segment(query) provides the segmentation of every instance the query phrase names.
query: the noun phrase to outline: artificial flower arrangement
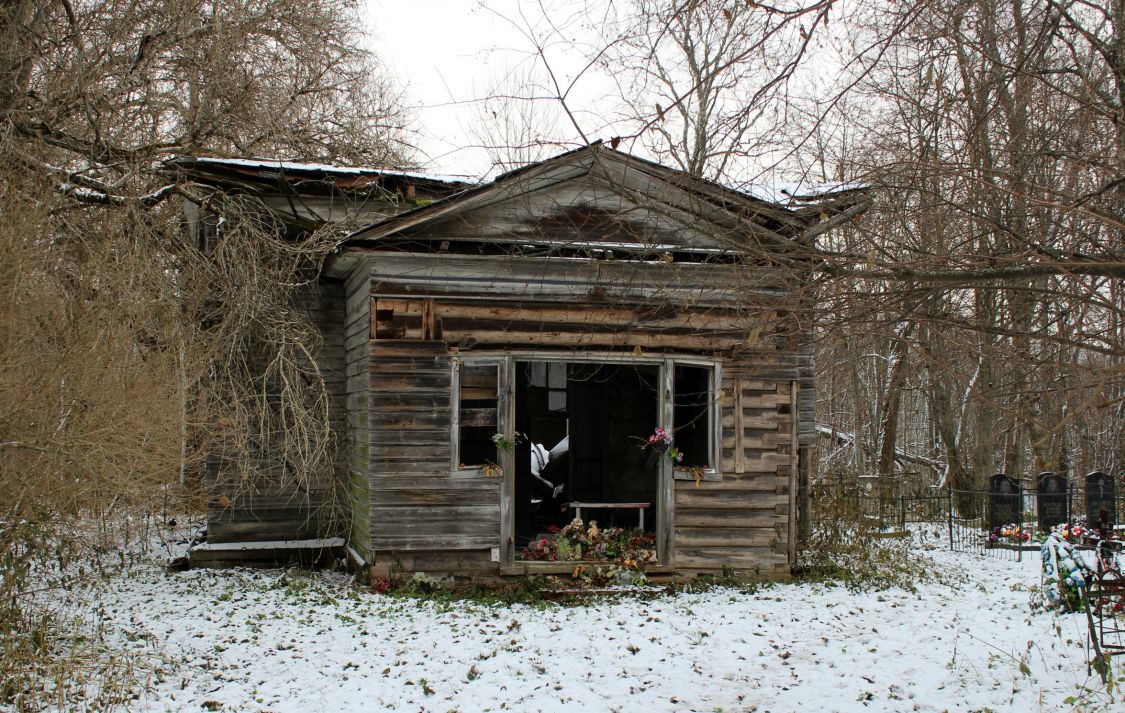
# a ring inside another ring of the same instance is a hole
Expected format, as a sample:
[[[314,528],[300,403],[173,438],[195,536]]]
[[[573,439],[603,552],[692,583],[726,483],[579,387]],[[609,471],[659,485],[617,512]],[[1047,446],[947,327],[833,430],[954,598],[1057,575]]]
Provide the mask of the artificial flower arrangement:
[[[491,436],[491,440],[498,449],[503,450],[513,450],[519,444],[526,440],[526,436],[519,432],[514,432],[511,436],[501,433],[497,433]]]
[[[624,569],[637,569],[657,561],[655,535],[636,528],[599,528],[596,521],[590,521],[588,526],[578,517],[564,527],[550,526],[547,534],[532,541],[523,551],[523,559],[530,561],[548,561],[552,562],[591,561],[614,562]]]
[[[995,543],[1003,541],[1008,543],[1019,544],[1030,541],[1032,537],[1032,529],[1030,525],[1021,526],[1015,523],[994,528],[989,537],[990,542]]]
[[[671,433],[660,427],[655,429],[654,433],[648,436],[647,441],[642,447],[652,449],[652,454],[649,459],[649,465],[655,465],[657,454],[662,453],[676,464],[683,460],[683,454],[678,448],[674,447],[674,441]]]
[[[1081,541],[1083,536],[1087,534],[1087,530],[1080,525],[1063,523],[1053,527],[1052,532],[1060,537],[1064,540],[1072,543]]]
[[[1059,531],[1060,526],[1056,526],[1048,536],[1042,546],[1042,590],[1050,606],[1071,612],[1082,609],[1082,591],[1086,584],[1087,568],[1080,558],[1075,557],[1071,543],[1062,537]]]

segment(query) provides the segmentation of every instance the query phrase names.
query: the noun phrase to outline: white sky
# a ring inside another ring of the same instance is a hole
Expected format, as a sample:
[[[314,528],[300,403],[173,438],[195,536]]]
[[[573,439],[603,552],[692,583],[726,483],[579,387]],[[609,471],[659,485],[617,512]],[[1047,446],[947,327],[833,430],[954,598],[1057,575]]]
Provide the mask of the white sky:
[[[492,169],[492,162],[472,129],[484,112],[482,98],[491,95],[493,86],[507,73],[542,70],[534,54],[534,44],[526,33],[542,38],[551,34],[551,28],[539,11],[539,3],[513,0],[489,0],[484,4],[471,0],[366,0],[366,22],[369,45],[406,91],[406,104],[412,111],[421,168],[431,172],[480,176]],[[589,108],[608,93],[605,78],[589,73],[582,77],[571,96],[573,106]],[[568,81],[582,70],[582,59],[549,44],[545,50],[561,81]],[[548,115],[534,123],[543,124],[550,140],[577,141],[577,134],[564,120],[552,122]],[[551,22],[575,25],[581,18],[552,15]],[[537,111],[556,114],[557,103],[542,102]],[[612,138],[605,126],[596,134],[587,133],[590,140]],[[593,124],[587,114],[582,123]]]
[[[425,172],[480,177],[550,156],[584,143],[558,101],[545,68],[548,63],[562,89],[568,91],[567,104],[589,141],[637,134],[638,123],[623,119],[622,97],[628,88],[619,87],[611,68],[586,67],[586,58],[605,45],[600,36],[630,24],[592,13],[617,11],[614,3],[563,0],[361,0],[369,45],[405,92],[405,105],[411,110],[418,167]],[[501,100],[491,99],[504,78],[533,75],[539,90],[507,85],[507,93],[545,97],[535,102],[509,102],[505,110]],[[484,142],[499,146],[545,143],[540,149],[494,157],[481,146]],[[814,49],[812,79],[826,80],[840,71],[831,67],[823,53]],[[736,171],[752,178],[770,172],[772,159],[763,155]],[[639,140],[628,141],[621,148],[632,153],[651,156]],[[795,136],[801,129],[781,123],[772,128],[780,137]],[[516,125],[515,134],[495,135],[501,128]],[[547,62],[536,56],[536,41],[542,45]],[[512,162],[497,169],[493,159]],[[821,32],[813,45],[821,48]]]

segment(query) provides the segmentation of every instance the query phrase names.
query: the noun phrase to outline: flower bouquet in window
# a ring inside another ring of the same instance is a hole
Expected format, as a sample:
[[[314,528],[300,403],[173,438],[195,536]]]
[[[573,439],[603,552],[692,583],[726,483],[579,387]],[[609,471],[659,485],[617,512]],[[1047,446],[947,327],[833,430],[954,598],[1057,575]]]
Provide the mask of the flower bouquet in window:
[[[674,446],[674,440],[671,433],[658,426],[653,434],[649,435],[646,442],[642,447],[651,450],[647,463],[648,468],[654,466],[662,455],[666,457],[674,463],[680,463],[683,459],[683,453]]]

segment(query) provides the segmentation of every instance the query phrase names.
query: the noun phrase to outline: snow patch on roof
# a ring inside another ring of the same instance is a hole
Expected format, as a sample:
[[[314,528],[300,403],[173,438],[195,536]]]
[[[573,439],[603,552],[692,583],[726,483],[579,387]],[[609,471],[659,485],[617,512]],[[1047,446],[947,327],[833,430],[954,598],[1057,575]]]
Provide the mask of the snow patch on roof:
[[[352,167],[315,163],[298,162],[275,159],[204,158],[195,159],[197,165],[220,165],[272,170],[283,172],[319,172],[337,175],[383,175],[444,183],[473,184],[478,182],[477,178],[464,175],[446,175],[368,167]]]
[[[867,188],[867,184],[859,182],[814,183],[777,181],[769,183],[749,183],[729,185],[727,187],[760,200],[786,205],[807,201],[856,190]]]

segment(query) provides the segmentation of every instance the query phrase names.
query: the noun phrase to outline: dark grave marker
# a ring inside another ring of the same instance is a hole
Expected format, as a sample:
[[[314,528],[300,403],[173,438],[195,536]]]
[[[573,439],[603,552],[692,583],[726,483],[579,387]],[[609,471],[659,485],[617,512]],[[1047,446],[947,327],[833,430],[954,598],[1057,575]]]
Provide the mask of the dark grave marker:
[[[1116,523],[1117,518],[1115,496],[1116,498],[1114,479],[1102,472],[1094,471],[1086,476],[1085,500],[1088,528],[1095,529],[1104,526],[1111,530]],[[1103,510],[1105,514],[1104,523],[1102,515]]]
[[[1001,474],[995,474],[990,479],[988,502],[988,521],[990,530],[1007,525],[1020,522],[1020,491],[1018,483],[1007,475]]]
[[[1037,512],[1039,529],[1045,532],[1055,526],[1069,521],[1068,504],[1068,480],[1066,476],[1049,472],[1044,472],[1037,477]]]

